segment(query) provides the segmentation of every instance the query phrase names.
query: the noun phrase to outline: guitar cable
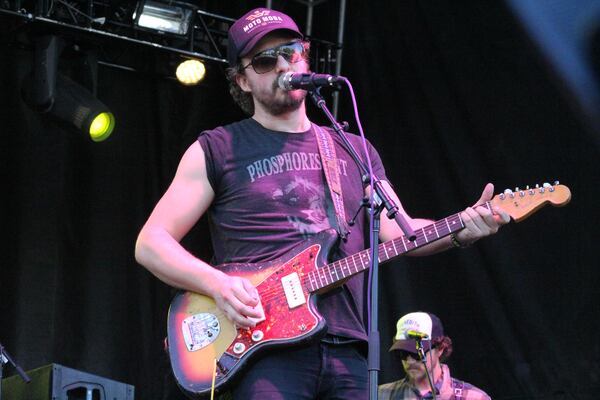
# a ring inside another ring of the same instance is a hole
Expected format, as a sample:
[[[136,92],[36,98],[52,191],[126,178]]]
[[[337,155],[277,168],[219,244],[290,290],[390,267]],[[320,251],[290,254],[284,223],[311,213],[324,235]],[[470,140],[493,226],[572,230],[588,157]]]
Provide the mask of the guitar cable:
[[[213,372],[211,388],[211,393],[210,400],[214,400],[214,392],[215,388],[216,372],[217,364],[217,360],[215,357],[214,361]]]

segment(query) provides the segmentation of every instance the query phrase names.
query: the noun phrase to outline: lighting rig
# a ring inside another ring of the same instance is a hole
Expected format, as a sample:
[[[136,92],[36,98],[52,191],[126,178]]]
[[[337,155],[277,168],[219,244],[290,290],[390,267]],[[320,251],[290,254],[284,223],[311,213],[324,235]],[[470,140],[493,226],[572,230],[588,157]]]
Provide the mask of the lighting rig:
[[[190,3],[172,0],[0,0],[0,31],[4,37],[24,38],[35,50],[32,78],[22,89],[23,98],[32,109],[50,114],[88,133],[95,142],[106,139],[114,128],[115,120],[108,108],[95,98],[97,66],[101,65],[136,72],[147,72],[148,66],[140,66],[136,53],[143,51],[156,51],[165,53],[176,66],[172,71],[158,75],[176,76],[183,85],[196,85],[206,76],[206,63],[217,64],[221,69],[227,65],[227,32],[234,19],[203,10]],[[316,72],[334,74],[339,70],[335,60],[341,57],[341,45],[309,36],[311,43],[311,69]],[[86,74],[87,88],[59,72],[58,61],[65,53],[79,53]],[[110,57],[109,47],[116,43],[129,44],[127,57]]]

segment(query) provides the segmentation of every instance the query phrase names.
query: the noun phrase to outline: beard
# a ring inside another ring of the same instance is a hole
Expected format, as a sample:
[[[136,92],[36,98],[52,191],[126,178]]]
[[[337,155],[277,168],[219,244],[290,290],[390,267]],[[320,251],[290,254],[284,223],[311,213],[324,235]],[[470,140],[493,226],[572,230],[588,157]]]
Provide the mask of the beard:
[[[284,92],[282,96],[278,96],[278,90],[280,90],[276,80],[274,80],[273,85],[269,88],[257,91],[254,92],[254,97],[257,102],[261,104],[265,111],[274,116],[278,116],[290,112],[297,110],[302,104],[307,94],[306,91],[302,91]]]

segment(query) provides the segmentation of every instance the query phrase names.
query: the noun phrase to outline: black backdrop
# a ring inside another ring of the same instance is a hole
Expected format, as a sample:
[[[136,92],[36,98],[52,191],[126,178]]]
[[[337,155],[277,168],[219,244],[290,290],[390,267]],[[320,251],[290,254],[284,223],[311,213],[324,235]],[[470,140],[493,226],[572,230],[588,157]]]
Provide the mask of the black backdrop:
[[[398,378],[402,370],[386,355],[397,317],[412,310],[429,310],[440,316],[454,342],[455,353],[450,362],[454,375],[486,389],[495,398],[593,399],[600,386],[600,346],[597,342],[600,276],[592,249],[598,237],[593,226],[600,219],[594,196],[598,195],[598,136],[586,128],[561,89],[560,81],[538,54],[506,7],[496,2],[381,1],[349,3],[342,73],[353,81],[366,134],[379,149],[389,176],[410,215],[441,218],[476,201],[485,182],[495,182],[497,190],[558,179],[571,188],[574,200],[564,209],[543,209],[527,221],[505,227],[499,234],[472,247],[425,258],[404,258],[383,267],[381,285],[382,383]],[[110,139],[97,145],[30,111],[19,98],[20,83],[31,68],[31,50],[13,44],[11,35],[3,34],[0,62],[1,164],[2,191],[0,221],[3,232],[0,280],[0,340],[26,370],[54,362],[136,385],[136,399],[182,398],[171,379],[163,347],[166,313],[173,291],[136,264],[132,252],[137,232],[173,176],[179,157],[200,131],[243,116],[230,100],[219,66],[209,65],[209,77],[202,85],[190,89],[148,73],[136,74],[104,67],[99,70],[99,96],[115,113],[118,126]],[[105,56],[114,61],[127,61],[128,53],[149,66],[161,59],[153,50],[105,44]],[[334,39],[337,1],[317,8],[314,35]],[[183,240],[193,253],[208,259],[211,253],[204,221]],[[235,17],[261,2],[204,2],[207,9]],[[347,92],[342,94],[340,118],[353,123]],[[303,9],[294,3],[275,4],[303,22]]]

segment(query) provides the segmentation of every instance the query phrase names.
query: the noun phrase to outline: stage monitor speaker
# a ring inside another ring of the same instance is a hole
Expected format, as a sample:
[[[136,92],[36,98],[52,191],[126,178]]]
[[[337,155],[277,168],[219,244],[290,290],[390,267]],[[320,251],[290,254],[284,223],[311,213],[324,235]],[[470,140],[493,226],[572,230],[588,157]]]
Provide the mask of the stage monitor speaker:
[[[57,364],[50,364],[27,372],[31,380],[30,384],[25,383],[17,374],[2,380],[2,400],[134,400],[134,386],[73,369]]]

